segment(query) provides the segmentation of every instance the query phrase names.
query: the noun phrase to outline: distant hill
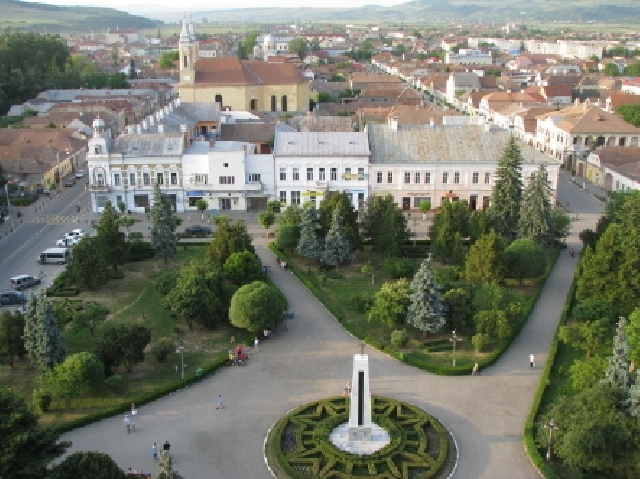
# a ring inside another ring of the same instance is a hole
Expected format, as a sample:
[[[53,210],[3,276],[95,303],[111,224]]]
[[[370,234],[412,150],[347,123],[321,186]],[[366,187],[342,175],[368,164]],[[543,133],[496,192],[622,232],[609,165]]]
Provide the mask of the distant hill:
[[[542,22],[587,22],[592,21],[630,24],[640,22],[640,0],[593,0],[530,0],[526,1],[504,0],[416,0],[391,7],[383,7],[371,5],[360,8],[340,9],[318,8],[257,8],[222,10],[203,10],[192,12],[193,18],[204,17],[218,21],[270,22],[297,21],[358,21],[384,22],[397,21],[439,23],[454,21],[493,22],[500,24],[507,22],[537,21]],[[177,14],[156,14],[149,12],[149,16],[167,21],[177,21]]]
[[[158,25],[158,21],[108,8],[86,7],[73,6],[69,7],[55,6],[46,4],[25,2],[16,0],[0,0],[0,26],[2,30],[8,28],[21,31],[35,31],[41,33],[93,32],[104,32],[108,29],[153,28]]]

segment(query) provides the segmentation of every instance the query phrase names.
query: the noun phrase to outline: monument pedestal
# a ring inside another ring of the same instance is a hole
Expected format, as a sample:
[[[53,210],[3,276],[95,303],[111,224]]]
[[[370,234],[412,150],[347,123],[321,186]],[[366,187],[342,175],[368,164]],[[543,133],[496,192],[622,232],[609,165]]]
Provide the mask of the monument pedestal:
[[[371,427],[349,427],[348,434],[349,432],[349,441],[371,441],[372,429]]]

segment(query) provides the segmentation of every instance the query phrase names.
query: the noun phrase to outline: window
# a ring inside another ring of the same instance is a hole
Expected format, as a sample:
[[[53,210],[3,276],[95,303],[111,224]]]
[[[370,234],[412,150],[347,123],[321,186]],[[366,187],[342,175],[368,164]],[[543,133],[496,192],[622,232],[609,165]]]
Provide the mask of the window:
[[[156,176],[156,183],[159,185],[163,185],[164,183],[164,174],[162,173],[157,173]]]
[[[479,173],[477,172],[473,172],[472,177],[472,183],[474,184],[478,184],[479,180]]]
[[[387,183],[392,183],[393,181],[393,172],[388,172],[387,175]]]
[[[280,199],[280,202],[286,204],[287,196],[286,191],[280,191],[279,195]]]
[[[376,176],[377,178],[376,182],[379,184],[381,184],[383,180],[383,176],[382,172],[377,172]]]
[[[235,177],[233,176],[220,176],[219,179],[219,184],[235,184]]]
[[[299,181],[299,168],[293,168],[293,181]]]
[[[170,174],[170,184],[173,185],[177,185],[177,173],[173,172],[171,173]]]
[[[207,184],[208,182],[208,175],[204,175],[196,174],[195,177],[195,183],[198,184]]]
[[[121,184],[121,178],[120,174],[116,173],[113,176],[113,180],[114,186],[120,186]]]
[[[405,172],[404,175],[404,182],[405,184],[409,184],[411,180],[411,173],[409,172]]]
[[[284,112],[286,112],[288,107],[287,102],[287,96],[285,95],[284,94],[281,98],[281,110]]]
[[[430,184],[431,182],[431,174],[430,172],[426,172],[425,175],[425,179],[424,183],[426,184]]]
[[[308,181],[313,181],[313,176],[314,176],[313,172],[313,168],[307,168],[306,175],[307,182]]]
[[[421,201],[426,201],[431,202],[431,197],[415,197],[413,198],[414,202],[413,207],[415,208],[419,208],[420,206]]]
[[[351,179],[351,168],[345,168],[344,177],[345,180],[350,181]]]
[[[99,208],[104,208],[106,204],[106,203],[109,199],[109,197],[105,195],[96,195],[96,206]]]
[[[364,169],[365,168],[358,168],[358,180],[363,180],[365,179],[364,174],[365,176]]]
[[[460,173],[458,172],[454,172],[454,184],[459,184],[460,182]]]
[[[420,172],[416,172],[415,175],[415,184],[420,184],[421,182],[421,174]]]
[[[144,172],[143,175],[143,185],[147,186],[150,185],[150,173],[146,172]]]
[[[280,181],[286,181],[286,168],[280,168],[279,171],[279,177]]]
[[[272,95],[271,98],[271,111],[275,112],[277,109],[277,99],[275,95]]]
[[[442,181],[443,184],[447,184],[448,183],[449,173],[447,172],[443,172]]]
[[[485,172],[484,182],[485,184],[489,184],[491,180],[491,173],[487,172],[486,174]]]
[[[227,168],[229,165],[228,163],[223,163],[223,167]]]
[[[337,168],[331,168],[330,175],[330,180],[332,181],[336,181],[337,179]]]
[[[129,173],[129,182],[130,186],[136,186],[136,175],[134,172],[130,172],[132,173]]]
[[[260,182],[261,180],[261,175],[256,173],[251,173],[250,175],[249,173],[248,180],[250,182]]]
[[[300,191],[292,191],[291,194],[291,203],[293,204],[300,205]]]
[[[325,168],[319,168],[319,181],[326,181]]]

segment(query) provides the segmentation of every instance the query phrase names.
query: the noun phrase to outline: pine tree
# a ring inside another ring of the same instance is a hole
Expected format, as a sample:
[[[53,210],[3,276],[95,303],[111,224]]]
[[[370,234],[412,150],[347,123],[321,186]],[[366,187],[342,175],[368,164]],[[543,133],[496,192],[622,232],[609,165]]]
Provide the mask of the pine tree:
[[[628,392],[629,396],[626,402],[627,409],[630,415],[636,417],[640,416],[640,370],[636,370],[636,376],[635,383],[630,387]]]
[[[300,226],[300,235],[297,248],[297,252],[302,256],[318,260],[322,258],[322,244],[318,236],[320,228],[318,213],[313,203],[306,204],[302,212]]]
[[[517,233],[523,186],[521,175],[521,165],[523,160],[520,148],[517,144],[515,139],[512,135],[504,148],[496,171],[496,178],[492,194],[492,203],[488,212],[491,225],[495,230],[509,241],[515,239]]]
[[[412,281],[410,287],[411,292],[409,296],[410,302],[407,313],[407,322],[423,332],[428,332],[435,333],[440,331],[446,322],[446,308],[444,303],[440,285],[435,280],[430,256],[424,260]]]
[[[62,336],[53,313],[52,305],[42,291],[31,295],[28,302],[24,332],[25,349],[33,366],[42,371],[51,370],[55,365],[63,362],[66,355],[66,350]]]
[[[523,238],[530,239],[545,247],[549,245],[553,235],[552,208],[550,200],[550,187],[547,177],[547,172],[544,165],[540,165],[537,173],[532,175],[529,183],[524,191],[520,212],[520,216],[518,224],[518,238]]]
[[[342,218],[337,206],[333,214],[331,225],[324,241],[324,251],[322,257],[323,263],[338,268],[340,264],[348,260],[353,259],[354,256],[351,251],[351,244],[347,237]]]
[[[625,332],[626,319],[621,317],[618,323],[616,334],[614,338],[613,353],[608,359],[608,364],[605,379],[601,380],[601,384],[627,391],[632,382],[631,374],[629,371],[629,364],[628,355],[629,347],[627,343],[627,338]]]
[[[164,264],[168,263],[169,258],[173,257],[176,253],[177,239],[175,233],[176,222],[171,209],[171,204],[162,194],[157,183],[154,188],[154,203],[151,209],[150,214],[152,226],[151,229],[151,245],[155,252],[156,256],[164,259]]]

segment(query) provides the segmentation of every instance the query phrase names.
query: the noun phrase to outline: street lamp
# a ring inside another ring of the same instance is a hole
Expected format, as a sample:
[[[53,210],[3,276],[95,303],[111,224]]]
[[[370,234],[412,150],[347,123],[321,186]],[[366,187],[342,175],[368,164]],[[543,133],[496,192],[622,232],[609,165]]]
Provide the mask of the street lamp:
[[[7,200],[8,212],[10,224],[10,231],[13,231],[13,222],[11,206],[10,198],[9,194],[8,183],[5,183],[5,189]]]
[[[181,379],[184,379],[184,352],[185,348],[183,339],[182,341],[181,339],[180,344],[176,349],[176,353],[179,353],[181,356]]]
[[[554,419],[552,417],[548,423],[542,426],[549,431],[548,446],[546,457],[547,461],[551,461],[552,457],[552,453],[553,435],[554,431],[559,429],[559,427],[555,425]]]
[[[462,338],[458,338],[455,329],[452,333],[452,338],[448,339],[452,342],[453,348],[453,367],[457,366],[456,365],[456,344],[458,341],[462,341]]]

